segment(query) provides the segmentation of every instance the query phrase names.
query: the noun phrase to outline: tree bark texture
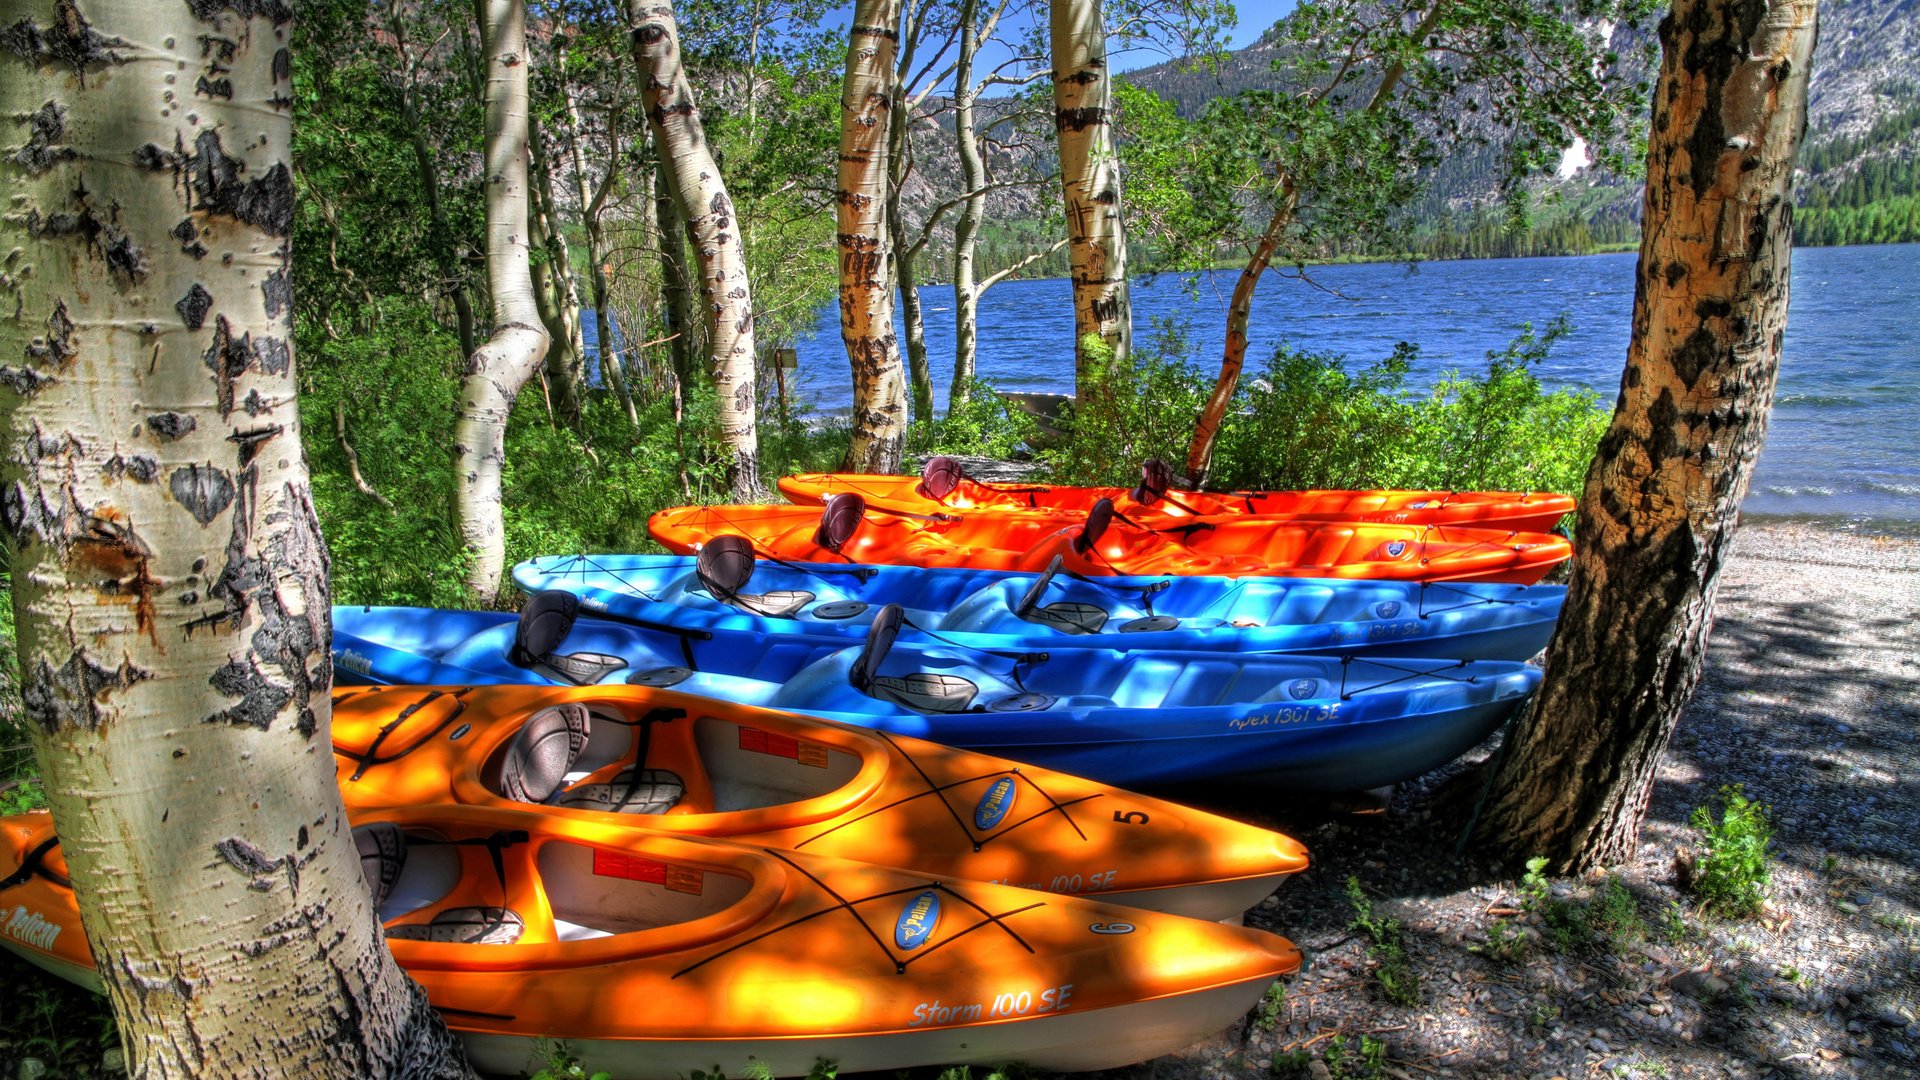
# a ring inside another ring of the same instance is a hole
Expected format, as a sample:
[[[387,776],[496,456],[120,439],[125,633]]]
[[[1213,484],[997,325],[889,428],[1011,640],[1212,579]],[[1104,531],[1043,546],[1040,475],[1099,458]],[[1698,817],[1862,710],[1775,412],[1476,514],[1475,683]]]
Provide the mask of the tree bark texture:
[[[1204,483],[1217,435],[1242,373],[1248,346],[1251,308],[1257,288],[1297,207],[1298,193],[1292,177],[1284,174],[1281,179],[1281,196],[1269,221],[1236,285],[1229,302],[1221,372],[1198,420],[1186,463],[1186,477],[1195,488]]]
[[[506,565],[502,489],[506,426],[515,399],[527,380],[537,371],[549,340],[537,310],[530,262],[527,53],[524,0],[483,0],[485,50],[487,63],[485,164],[486,174],[487,264],[495,323],[490,339],[470,355],[462,379],[453,451],[456,480],[455,506],[457,526],[470,559],[466,584],[479,603],[492,603]]]
[[[853,377],[853,436],[844,467],[849,472],[893,473],[901,466],[908,411],[899,345],[895,331],[893,299],[893,248],[887,222],[892,95],[901,0],[856,0],[843,85],[837,200],[841,327]]]
[[[1090,375],[1086,338],[1098,337],[1112,350],[1115,363],[1125,363],[1131,346],[1131,318],[1119,163],[1111,119],[1111,97],[1102,0],[1050,0],[1050,24],[1055,108],[1075,316],[1076,379],[1083,385]]]
[[[930,424],[934,410],[930,368],[925,338],[924,315],[917,289],[915,246],[908,238],[900,196],[911,168],[909,113],[906,86],[896,81],[891,100],[890,177],[887,192],[887,224],[890,244],[894,253],[895,275],[906,333],[906,356],[911,420]]]
[[[728,456],[725,478],[734,498],[745,503],[758,496],[754,318],[749,280],[738,219],[705,135],[691,87],[682,64],[678,30],[671,5],[663,0],[626,0],[635,60],[641,69],[648,119],[660,153],[662,174],[685,221],[699,271],[710,376],[717,399],[719,438]]]
[[[562,73],[561,92],[565,108],[567,146],[588,247],[588,261],[591,268],[592,307],[596,328],[597,351],[603,376],[613,389],[630,423],[637,431],[639,422],[624,363],[614,343],[609,309],[608,250],[604,218],[606,201],[618,174],[618,164],[612,160],[605,162],[600,184],[590,189],[582,146],[583,126],[572,85],[564,80],[564,55],[557,66]],[[607,112],[609,158],[615,157],[620,135],[619,111],[610,108]]]
[[[1586,479],[1568,600],[1547,659],[1545,680],[1494,772],[1477,835],[1516,858],[1545,854],[1558,869],[1581,871],[1631,856],[1660,756],[1700,674],[1720,570],[1765,430],[1785,329],[1791,244],[1791,175],[1805,125],[1808,66],[1817,28],[1815,0],[1679,0],[1660,26],[1663,61],[1655,98],[1632,336],[1617,411]]]
[[[978,0],[962,0],[959,16],[959,45],[954,78],[954,121],[961,190],[967,193],[956,221],[954,237],[955,359],[949,402],[949,413],[967,403],[976,369],[979,291],[976,286],[976,245],[985,214],[987,174],[973,120],[977,89],[973,82],[973,66],[979,47]]]
[[[697,333],[692,314],[691,285],[686,272],[687,262],[686,250],[687,232],[684,222],[667,183],[657,185],[656,204],[662,275],[662,294],[665,330],[669,338],[670,360],[673,369],[677,419],[687,391],[693,380]]]
[[[142,0],[42,0],[10,4],[0,45],[0,173],[11,198],[0,214],[0,519],[10,551],[24,704],[101,984],[114,1010],[130,1076],[466,1076],[459,1048],[385,947],[336,786],[330,753],[329,572],[302,453],[292,352],[289,14],[283,5],[148,4]]]
[[[572,268],[570,245],[563,234],[552,192],[551,170],[538,127],[529,123],[531,243],[544,252],[544,262],[535,282],[536,305],[550,337],[545,359],[546,374],[557,410],[570,424],[579,424],[585,395],[585,354],[579,290]]]

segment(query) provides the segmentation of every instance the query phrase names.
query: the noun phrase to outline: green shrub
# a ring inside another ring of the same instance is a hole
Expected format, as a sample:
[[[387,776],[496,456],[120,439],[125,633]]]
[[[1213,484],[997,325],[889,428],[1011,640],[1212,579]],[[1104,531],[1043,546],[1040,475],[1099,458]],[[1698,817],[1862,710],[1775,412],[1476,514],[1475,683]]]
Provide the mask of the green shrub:
[[[1369,900],[1356,877],[1349,877],[1345,891],[1355,915],[1350,927],[1362,932],[1369,940],[1369,954],[1375,963],[1372,973],[1374,988],[1382,999],[1392,1004],[1410,1007],[1418,1003],[1420,996],[1420,981],[1405,951],[1404,928],[1396,918],[1376,915]]]
[[[1386,1046],[1384,1041],[1362,1034],[1352,1043],[1343,1035],[1336,1035],[1329,1041],[1324,1060],[1332,1080],[1376,1080],[1385,1075],[1386,1061]]]
[[[977,379],[969,384],[965,402],[934,421],[913,424],[908,431],[907,451],[910,456],[923,458],[939,454],[964,454],[1009,460],[1031,444],[1036,433],[1033,418],[1003,398],[991,383]]]
[[[1545,942],[1558,953],[1617,950],[1629,942],[1646,938],[1648,931],[1634,896],[1617,877],[1608,877],[1588,899],[1554,897],[1544,871],[1548,860],[1537,857],[1528,860],[1519,890],[1524,910],[1539,917]]]
[[[1718,819],[1706,805],[1694,808],[1689,821],[1701,835],[1702,849],[1695,862],[1688,887],[1701,910],[1735,918],[1756,915],[1761,907],[1764,889],[1770,879],[1770,846],[1773,829],[1768,808],[1746,798],[1740,785],[1722,787],[1719,794],[1721,804]]]
[[[1387,358],[1352,371],[1344,356],[1279,347],[1260,374],[1244,376],[1222,422],[1206,486],[1227,490],[1341,489],[1546,490],[1577,495],[1610,414],[1593,391],[1546,391],[1535,372],[1568,327],[1558,319],[1538,334],[1529,325],[1502,350],[1489,353],[1485,370],[1477,374],[1448,373],[1426,392],[1409,386],[1408,377],[1420,353],[1404,342]],[[1177,326],[1161,325],[1150,339],[1137,344],[1128,364],[1115,366],[1105,350],[1096,349],[1095,375],[1083,382],[1079,405],[1068,412],[1069,443],[1046,457],[1053,479],[1065,483],[1130,485],[1137,479],[1140,460],[1155,456],[1179,467],[1186,459],[1193,427],[1217,375],[1192,363],[1190,342]]]

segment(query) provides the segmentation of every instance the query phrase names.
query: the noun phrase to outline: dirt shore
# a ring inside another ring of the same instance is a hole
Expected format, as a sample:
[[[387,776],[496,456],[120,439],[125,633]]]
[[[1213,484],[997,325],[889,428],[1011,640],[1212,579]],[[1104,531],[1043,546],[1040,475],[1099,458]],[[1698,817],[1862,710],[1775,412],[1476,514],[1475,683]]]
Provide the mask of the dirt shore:
[[[1444,774],[1406,785],[1380,817],[1330,816],[1323,811],[1224,804],[1219,808],[1263,818],[1308,843],[1316,865],[1255,912],[1249,921],[1289,935],[1309,950],[1313,960],[1264,1024],[1257,1022],[1132,1076],[1374,1075],[1355,1060],[1361,1035],[1384,1044],[1386,1076],[1576,1077],[1593,1075],[1739,1077],[1914,1076],[1920,1068],[1920,777],[1920,542],[1806,525],[1770,524],[1742,528],[1723,578],[1706,672],[1661,767],[1638,858],[1615,872],[1638,908],[1640,927],[1556,951],[1525,907],[1513,872],[1454,857],[1455,832],[1430,818],[1428,801]],[[1770,808],[1777,828],[1768,912],[1758,921],[1722,922],[1698,916],[1676,887],[1675,848],[1699,845],[1688,815],[1729,783]],[[1376,912],[1400,920],[1419,993],[1410,1007],[1381,1001],[1368,936],[1353,929],[1354,906],[1343,890],[1357,878]],[[1556,884],[1554,898],[1581,901],[1603,888],[1603,881]],[[1523,931],[1531,945],[1503,949],[1487,939],[1495,922],[1508,939]],[[1324,1060],[1336,1034],[1342,1051]]]
[[[1316,864],[1251,914],[1248,922],[1286,934],[1310,950],[1310,965],[1260,1017],[1180,1054],[1110,1074],[1116,1080],[1210,1080],[1277,1075],[1336,1077],[1510,1076],[1891,1077],[1920,1073],[1920,785],[1913,768],[1920,751],[1920,543],[1811,526],[1771,524],[1743,528],[1724,576],[1705,676],[1662,766],[1637,860],[1616,870],[1638,913],[1638,926],[1553,949],[1538,916],[1527,916],[1512,872],[1454,856],[1454,831],[1429,815],[1429,796],[1454,768],[1402,787],[1385,814],[1362,816],[1243,798],[1214,807],[1290,831],[1311,846]],[[1770,905],[1762,920],[1725,923],[1697,916],[1675,887],[1675,848],[1697,844],[1687,816],[1730,783],[1771,808],[1777,827]],[[25,1055],[53,1059],[65,1075],[100,1075],[101,1010],[95,1000],[0,955],[12,1008],[0,1011],[0,1075],[10,1080]],[[1358,879],[1375,913],[1403,923],[1408,967],[1418,983],[1410,1006],[1381,1001],[1368,936],[1354,929],[1348,879]],[[1600,881],[1556,884],[1554,898],[1578,902],[1604,886]],[[1363,1040],[1376,1041],[1385,1061],[1376,1071],[1359,1060]],[[1503,948],[1487,939],[1494,925],[1530,944]]]

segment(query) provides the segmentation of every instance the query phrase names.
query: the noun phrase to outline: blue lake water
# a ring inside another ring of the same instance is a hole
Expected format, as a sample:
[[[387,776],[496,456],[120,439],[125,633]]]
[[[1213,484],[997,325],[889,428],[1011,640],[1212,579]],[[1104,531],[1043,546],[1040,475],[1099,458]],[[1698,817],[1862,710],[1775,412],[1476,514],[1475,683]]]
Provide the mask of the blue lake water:
[[[1785,354],[1767,440],[1745,507],[1748,514],[1862,521],[1914,533],[1920,526],[1920,245],[1796,249]],[[1539,326],[1564,313],[1572,326],[1538,374],[1550,385],[1595,388],[1609,404],[1616,394],[1626,355],[1635,257],[1631,253],[1580,257],[1331,266],[1312,270],[1313,285],[1268,274],[1253,310],[1250,373],[1282,342],[1305,349],[1343,353],[1356,365],[1384,357],[1403,339],[1421,346],[1420,385],[1449,368],[1476,369],[1530,320]],[[1006,390],[1071,392],[1073,319],[1066,280],[1009,281],[987,291],[980,308],[979,363],[981,375]],[[1144,340],[1155,317],[1184,320],[1200,361],[1210,367],[1222,346],[1225,305],[1236,275],[1221,272],[1201,279],[1198,296],[1172,274],[1135,283],[1136,340]],[[850,383],[835,307],[827,306],[816,336],[799,344],[798,392],[824,412],[847,407]],[[953,329],[951,287],[923,287],[930,356],[941,408],[951,376]]]

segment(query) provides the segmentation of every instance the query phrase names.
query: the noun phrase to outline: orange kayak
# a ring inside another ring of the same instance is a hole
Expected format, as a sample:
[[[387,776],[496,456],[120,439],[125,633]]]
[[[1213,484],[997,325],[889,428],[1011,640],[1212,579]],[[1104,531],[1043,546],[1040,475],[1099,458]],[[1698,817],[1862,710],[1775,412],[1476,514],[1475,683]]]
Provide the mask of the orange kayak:
[[[711,537],[730,533],[747,537],[758,556],[793,562],[870,563],[1044,572],[1057,556],[1066,570],[1085,575],[1164,575],[1270,576],[1428,581],[1445,580],[1532,584],[1572,553],[1568,540],[1551,534],[1438,526],[1308,522],[1240,517],[1194,518],[1156,528],[1116,513],[1111,502],[1102,499],[1087,516],[1068,525],[1050,517],[984,512],[924,514],[869,509],[859,494],[832,495],[824,506],[730,505],[670,508],[651,516],[648,528],[653,537],[672,552],[692,555]]]
[[[392,952],[466,1044],[471,1063],[487,1073],[523,1074],[542,1065],[536,1040],[561,1039],[586,1072],[661,1079],[757,1060],[775,1075],[802,1075],[823,1057],[850,1073],[938,1064],[991,1064],[1017,1060],[1055,1072],[1110,1068],[1165,1054],[1227,1027],[1258,1001],[1274,978],[1297,970],[1302,956],[1289,941],[1266,932],[1085,900],[808,855],[675,837],[552,814],[445,806],[358,813],[353,834]],[[31,936],[0,937],[8,948],[83,982],[91,975],[72,891],[29,871],[26,883],[0,895],[53,930],[50,950]],[[0,880],[53,838],[49,814],[0,819]]]
[[[1134,488],[1062,486],[975,481],[951,458],[930,458],[920,476],[832,473],[797,474],[780,479],[779,490],[796,505],[822,505],[830,494],[860,494],[871,508],[922,513],[995,511],[1042,515],[1083,516],[1103,497],[1132,519],[1151,526],[1194,517],[1271,517],[1305,521],[1456,526],[1547,532],[1576,507],[1573,498],[1550,492],[1403,490],[1315,490],[1218,493],[1170,488],[1170,470],[1156,459],[1142,465],[1142,483]]]
[[[451,688],[386,687],[339,691],[334,696],[333,739],[341,791],[349,809],[453,803],[507,808],[535,803],[546,814],[607,826],[635,826],[688,837],[711,837],[901,867],[914,872],[1020,885],[1217,920],[1237,918],[1308,862],[1303,846],[1283,834],[1043,768],[800,715],[637,686],[501,686]]]

